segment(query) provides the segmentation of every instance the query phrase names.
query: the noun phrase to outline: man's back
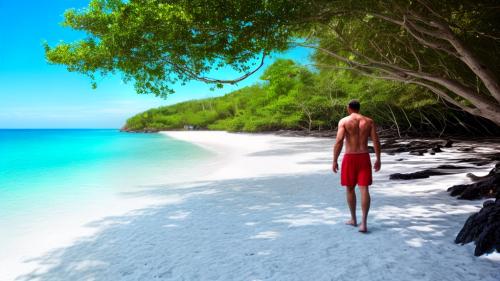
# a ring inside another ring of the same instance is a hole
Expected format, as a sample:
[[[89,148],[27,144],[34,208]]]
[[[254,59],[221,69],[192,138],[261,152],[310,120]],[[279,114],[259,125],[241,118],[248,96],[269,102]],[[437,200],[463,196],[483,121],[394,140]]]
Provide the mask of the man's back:
[[[373,124],[373,120],[369,118],[358,113],[354,113],[346,117],[341,120],[341,126],[343,126],[345,130],[345,137],[346,153],[355,153],[368,152],[368,139],[371,135]]]
[[[354,189],[357,184],[361,190],[363,218],[359,230],[359,232],[367,233],[367,217],[371,199],[369,193],[368,188],[372,183],[371,162],[368,150],[368,136],[372,139],[376,156],[374,170],[378,171],[381,165],[380,158],[380,144],[376,130],[376,126],[372,119],[359,114],[360,104],[358,100],[351,100],[346,108],[349,116],[340,120],[337,132],[336,141],[334,148],[332,169],[335,174],[338,170],[338,165],[337,161],[345,140],[346,150],[342,161],[341,176],[341,185],[346,187],[347,193],[347,199],[352,219],[345,223],[355,226],[357,225],[356,214],[356,197]]]

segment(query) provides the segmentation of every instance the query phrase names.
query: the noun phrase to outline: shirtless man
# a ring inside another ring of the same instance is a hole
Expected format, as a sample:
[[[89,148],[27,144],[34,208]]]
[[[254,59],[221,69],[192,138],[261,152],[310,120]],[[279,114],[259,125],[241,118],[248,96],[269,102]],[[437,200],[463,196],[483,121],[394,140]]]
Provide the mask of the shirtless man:
[[[376,172],[380,170],[381,166],[380,155],[380,144],[374,121],[366,116],[359,114],[360,104],[358,100],[353,100],[348,103],[347,110],[349,115],[339,121],[336,142],[334,146],[334,152],[332,169],[335,174],[338,170],[338,165],[337,161],[345,140],[346,148],[342,162],[341,173],[341,185],[346,186],[347,195],[347,199],[352,219],[345,223],[353,226],[357,226],[356,211],[356,196],[354,188],[357,184],[361,190],[362,204],[362,221],[358,231],[363,233],[367,233],[367,217],[370,205],[370,196],[368,188],[372,183],[371,163],[368,148],[368,136],[372,140],[376,156],[376,160],[373,168]]]

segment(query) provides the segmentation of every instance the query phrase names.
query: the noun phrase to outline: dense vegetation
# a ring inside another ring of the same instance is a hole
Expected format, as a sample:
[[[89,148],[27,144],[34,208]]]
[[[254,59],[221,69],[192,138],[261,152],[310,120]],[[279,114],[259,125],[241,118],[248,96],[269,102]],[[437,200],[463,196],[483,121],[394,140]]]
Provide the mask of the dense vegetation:
[[[70,43],[60,42],[55,46],[45,45],[48,62],[66,65],[70,71],[76,71],[90,76],[95,82],[96,76],[120,72],[126,81],[133,81],[138,93],[151,93],[163,97],[172,92],[170,85],[174,82],[201,81],[219,86],[240,81],[258,70],[270,52],[285,50],[297,44],[318,51],[318,65],[348,69],[353,72],[379,79],[394,80],[421,87],[468,113],[486,118],[500,125],[500,56],[496,56],[500,48],[500,16],[498,0],[443,0],[439,1],[419,0],[340,0],[278,0],[92,0],[86,9],[66,11],[63,25],[86,33],[87,37]],[[209,76],[211,72],[223,66],[229,66],[241,72],[241,77],[219,79]],[[415,89],[409,86],[408,91]]]
[[[197,129],[210,129],[253,132],[283,129],[296,130],[324,130],[335,129],[339,120],[345,115],[345,106],[349,99],[357,98],[361,100],[363,113],[371,116],[384,128],[402,134],[436,135],[445,132],[456,132],[458,127],[463,132],[470,131],[483,132],[487,131],[487,126],[481,126],[482,122],[474,122],[475,118],[466,115],[461,111],[444,104],[432,94],[414,86],[359,76],[343,70],[329,70],[315,71],[296,64],[290,60],[279,60],[265,70],[261,78],[264,82],[238,90],[221,97],[190,101],[149,110],[128,119],[124,129],[135,131],[182,129],[186,126],[192,126]]]

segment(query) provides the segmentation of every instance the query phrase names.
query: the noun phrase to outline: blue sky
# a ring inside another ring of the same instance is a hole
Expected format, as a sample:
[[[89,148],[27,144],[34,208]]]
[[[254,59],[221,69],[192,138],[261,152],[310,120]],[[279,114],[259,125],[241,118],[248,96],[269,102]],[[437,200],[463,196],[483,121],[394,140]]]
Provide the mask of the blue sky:
[[[256,83],[263,69],[244,81],[234,86],[227,86],[220,90],[210,91],[210,86],[199,82],[193,82],[183,86],[174,86],[176,93],[165,100],[151,95],[139,95],[135,93],[132,84],[125,84],[117,77],[108,77],[99,82],[96,90],[91,89],[89,79],[81,74],[68,72],[64,66],[50,65],[46,63],[42,43],[44,39],[52,46],[61,40],[70,41],[81,38],[83,34],[60,26],[64,11],[69,8],[80,8],[88,5],[88,0],[80,0],[16,1],[0,0],[0,128],[120,128],[127,118],[146,109],[188,100],[221,95],[235,89]],[[265,64],[269,65],[277,57],[291,58],[300,63],[309,63],[310,50],[294,49],[282,54],[276,55]],[[238,77],[239,73],[225,72],[217,74],[217,77]]]

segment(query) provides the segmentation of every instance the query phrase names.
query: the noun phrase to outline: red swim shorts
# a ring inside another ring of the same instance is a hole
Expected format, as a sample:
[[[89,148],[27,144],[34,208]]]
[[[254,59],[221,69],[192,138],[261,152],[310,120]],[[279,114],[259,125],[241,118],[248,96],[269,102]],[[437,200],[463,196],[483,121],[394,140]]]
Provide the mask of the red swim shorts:
[[[355,186],[356,184],[359,186],[368,186],[372,184],[372,177],[371,162],[370,158],[369,153],[345,153],[342,161],[341,172],[341,186]]]

